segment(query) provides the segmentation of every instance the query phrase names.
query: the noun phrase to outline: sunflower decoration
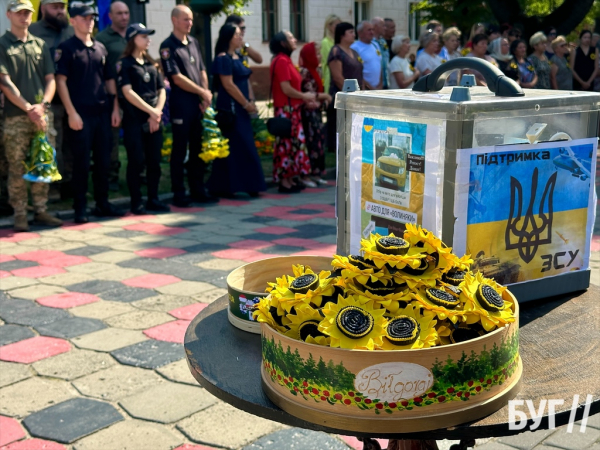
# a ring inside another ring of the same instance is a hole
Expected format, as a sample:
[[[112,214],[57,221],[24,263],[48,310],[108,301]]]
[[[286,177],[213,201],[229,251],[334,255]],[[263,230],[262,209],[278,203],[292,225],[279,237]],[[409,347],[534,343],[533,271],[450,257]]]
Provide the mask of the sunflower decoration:
[[[423,286],[411,294],[413,298],[417,301],[422,308],[431,311],[437,315],[438,319],[443,320],[448,320],[454,323],[461,321],[465,321],[465,313],[460,296],[454,294],[448,291],[447,287],[441,284],[434,287],[427,287]]]
[[[301,304],[296,307],[294,313],[286,316],[290,321],[288,328],[290,329],[283,334],[293,339],[300,340],[309,343],[318,345],[329,346],[331,338],[317,329],[323,318],[319,311],[306,304]]]
[[[359,255],[351,255],[347,257],[335,255],[331,266],[341,269],[340,276],[350,280],[354,280],[363,285],[370,283],[375,283],[379,282],[386,286],[392,282],[392,276],[385,266],[380,269],[375,266],[373,262],[366,259]]]
[[[358,349],[366,349],[371,350],[382,345],[382,339],[386,322],[384,315],[385,310],[376,306],[373,302],[362,303],[353,295],[344,298],[340,295],[337,304],[329,303],[321,310],[325,317],[318,327],[319,331],[331,337],[330,346],[335,348]]]
[[[380,348],[384,350],[394,350],[428,348],[435,346],[438,339],[437,331],[435,327],[437,322],[435,313],[425,310],[421,313],[421,308],[413,304],[408,304],[407,306],[396,311],[396,314],[388,320],[385,326],[385,334],[382,340],[383,342]]]
[[[434,267],[444,272],[448,270],[456,264],[457,257],[452,252],[452,248],[448,246],[440,239],[431,232],[419,226],[411,224],[406,224],[406,229],[404,233],[404,238],[411,246],[408,253],[410,255],[418,253],[426,253],[434,263]]]
[[[420,260],[420,264],[416,269],[410,266],[406,266],[401,269],[394,271],[393,278],[394,282],[398,284],[405,284],[412,290],[422,286],[435,287],[437,283],[441,278],[442,274],[440,270],[435,268],[436,260],[430,256],[426,256]]]
[[[322,305],[324,296],[326,297],[334,294],[334,278],[330,278],[331,271],[322,271],[316,275],[309,266],[298,265],[293,267],[294,276],[285,276],[278,279],[276,283],[270,283],[271,292],[271,296],[286,313],[290,313],[293,308],[302,303],[318,308]]]
[[[450,340],[450,334],[454,328],[454,324],[447,320],[439,321],[438,319],[436,326],[437,339],[436,344],[439,345],[448,345],[452,343]]]
[[[379,307],[385,308],[386,312],[393,315],[401,308],[404,308],[412,299],[408,289],[406,288],[398,292],[392,292],[384,295],[371,292],[368,288],[362,290],[352,283],[349,283],[347,288],[349,294],[353,295],[360,303],[365,304],[372,301],[375,306],[379,305]]]
[[[373,262],[377,268],[381,268],[386,265],[391,268],[400,269],[406,266],[416,268],[421,265],[421,259],[426,256],[422,253],[418,253],[409,255],[410,244],[404,239],[397,237],[395,237],[393,233],[388,236],[382,236],[378,234],[371,234],[369,239],[361,239],[361,250],[365,259]]]
[[[506,288],[500,285],[493,280],[485,277],[479,272],[474,275],[467,272],[464,281],[458,286],[461,290],[460,298],[464,303],[464,310],[467,316],[466,323],[470,325],[480,322],[486,332],[489,332],[497,328],[513,322],[515,319],[512,309],[512,302],[504,300],[502,295]]]
[[[279,314],[277,306],[272,305],[273,300],[270,295],[265,297],[258,303],[254,306],[253,319],[260,323],[265,323],[279,332],[284,333],[289,329],[284,324],[285,312],[281,309]],[[285,322],[289,322],[288,318]]]

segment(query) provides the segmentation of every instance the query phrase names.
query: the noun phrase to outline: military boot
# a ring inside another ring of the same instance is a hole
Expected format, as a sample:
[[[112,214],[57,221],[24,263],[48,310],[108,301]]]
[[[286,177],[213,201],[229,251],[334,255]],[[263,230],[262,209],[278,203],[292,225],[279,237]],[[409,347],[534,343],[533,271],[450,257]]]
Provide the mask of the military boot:
[[[58,227],[62,225],[63,221],[51,215],[46,212],[35,213],[34,222],[41,225],[52,227]]]
[[[19,232],[25,232],[29,231],[29,226],[27,217],[26,213],[21,215],[15,215],[14,218],[14,225],[13,227],[14,231]]]

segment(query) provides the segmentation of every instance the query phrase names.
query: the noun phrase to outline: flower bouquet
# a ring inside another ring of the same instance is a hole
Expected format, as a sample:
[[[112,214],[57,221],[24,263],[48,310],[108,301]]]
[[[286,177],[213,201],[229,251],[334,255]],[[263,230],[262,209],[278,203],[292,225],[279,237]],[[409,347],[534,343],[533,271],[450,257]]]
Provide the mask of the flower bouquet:
[[[29,161],[24,163],[27,172],[22,176],[26,181],[36,182],[49,183],[61,180],[63,178],[58,171],[55,157],[56,155],[55,149],[51,146],[47,139],[45,132],[39,131],[31,141],[29,156]]]

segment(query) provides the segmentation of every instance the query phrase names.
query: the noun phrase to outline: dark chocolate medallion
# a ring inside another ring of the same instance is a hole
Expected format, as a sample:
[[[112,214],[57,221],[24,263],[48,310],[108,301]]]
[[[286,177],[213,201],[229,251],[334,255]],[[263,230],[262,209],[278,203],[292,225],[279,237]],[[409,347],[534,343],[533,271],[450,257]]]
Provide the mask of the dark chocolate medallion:
[[[442,276],[442,280],[447,283],[452,285],[457,286],[463,281],[466,274],[466,272],[464,271],[452,269]]]
[[[376,240],[376,248],[379,252],[384,254],[399,255],[403,255],[407,253],[410,245],[407,241],[403,239],[398,237],[393,237],[388,236],[384,237],[381,237]]]
[[[378,269],[372,261],[368,260],[363,257],[359,255],[349,255],[348,258],[349,262],[361,270],[370,269]]]
[[[318,328],[319,322],[315,320],[308,320],[310,321],[303,322],[298,328],[299,335],[302,341],[306,341],[309,335],[314,338],[318,336],[327,336],[319,331]]]
[[[340,331],[346,336],[352,339],[359,339],[369,334],[373,330],[374,324],[374,320],[370,313],[362,309],[355,306],[346,306],[340,310],[336,317],[336,324]]]
[[[429,264],[425,258],[424,258],[420,260],[420,265],[416,268],[412,268],[411,266],[407,265],[401,269],[400,270],[405,273],[411,275],[419,276],[426,272],[429,267]]]
[[[303,294],[307,293],[311,289],[315,289],[319,284],[319,277],[315,274],[306,274],[300,276],[293,280],[289,287],[290,291],[294,293],[298,293]]]
[[[397,316],[390,320],[386,329],[387,336],[386,337],[393,345],[406,345],[414,343],[420,335],[420,325],[414,318],[406,316]]]
[[[502,298],[498,292],[491,286],[487,284],[483,283],[479,285],[476,294],[477,298],[479,302],[483,308],[489,311],[500,311],[504,306],[504,302]]]
[[[449,293],[443,290],[435,288],[427,288],[426,291],[427,298],[433,303],[437,305],[452,309],[456,308],[459,304],[459,299],[455,297]]]
[[[379,295],[385,295],[394,292],[397,286],[391,281],[387,283],[387,285],[380,281],[371,282],[370,280],[365,283],[365,289],[369,290],[370,292],[375,293]]]

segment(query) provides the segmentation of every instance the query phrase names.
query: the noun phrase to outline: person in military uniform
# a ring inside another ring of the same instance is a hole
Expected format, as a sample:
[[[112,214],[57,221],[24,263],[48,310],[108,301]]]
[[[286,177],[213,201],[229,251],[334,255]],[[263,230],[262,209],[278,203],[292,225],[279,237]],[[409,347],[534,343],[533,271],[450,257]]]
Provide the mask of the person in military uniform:
[[[117,62],[122,56],[128,41],[125,36],[129,24],[130,16],[130,12],[128,6],[123,2],[117,0],[110,4],[109,17],[111,21],[111,25],[100,32],[94,38],[105,46],[108,53],[107,62],[110,70],[114,71]],[[112,127],[112,143],[109,185],[110,190],[115,191],[119,191],[119,172],[121,165],[119,158],[119,133],[120,127]],[[113,73],[113,79],[117,78],[116,73]]]
[[[107,63],[107,51],[103,44],[91,38],[91,33],[94,27],[94,20],[97,15],[96,9],[81,2],[71,2],[69,12],[75,35],[59,45],[55,56],[58,92],[68,114],[69,138],[73,151],[73,179],[75,223],[88,223],[87,206],[88,177],[90,162],[90,153],[93,153],[94,169],[93,173],[94,197],[97,204],[92,212],[95,216],[122,216],[123,212],[108,202],[108,173],[110,165],[111,137],[111,126],[119,126],[120,116],[116,95],[116,85],[114,77],[114,70],[110,70]]]
[[[170,170],[174,206],[187,207],[193,202],[200,203],[209,203],[218,202],[217,198],[207,195],[204,185],[205,163],[198,156],[201,151],[203,128],[202,124],[203,112],[211,104],[212,94],[208,87],[207,77],[198,41],[189,35],[193,22],[192,10],[182,4],[172,9],[171,18],[173,25],[173,33],[160,44],[160,55],[164,74],[168,77],[171,87],[169,102],[173,136]],[[187,197],[184,181],[184,164],[189,143],[189,155],[186,169],[190,193]]]
[[[45,42],[28,32],[34,10],[30,0],[10,0],[7,6],[7,15],[12,26],[0,39],[0,88],[5,96],[5,122],[4,139],[5,151],[8,162],[8,190],[10,203],[14,210],[14,231],[29,231],[27,216],[27,186],[23,176],[25,172],[25,161],[32,140],[40,130],[47,130],[48,122],[52,120],[49,109],[51,100],[55,92],[54,68],[51,56]],[[49,226],[61,226],[62,221],[45,212],[48,198],[48,183],[34,183],[30,185],[35,213],[34,220],[38,223]],[[53,135],[48,135],[50,144],[54,145]]]
[[[9,204],[8,199],[7,187],[8,169],[8,164],[4,147],[4,98],[2,93],[0,90],[0,215],[7,213],[12,214],[12,209]]]
[[[163,77],[159,70],[159,65],[146,53],[150,43],[149,35],[155,34],[155,30],[146,29],[140,22],[128,27],[126,35],[128,42],[121,60],[117,62],[118,84],[125,98],[121,101],[123,113],[124,142],[127,153],[127,181],[131,198],[131,212],[136,215],[145,214],[146,210],[162,212],[169,212],[169,207],[158,200],[158,187],[161,174],[160,160],[163,141],[161,126],[163,109],[166,99],[166,95]],[[147,188],[148,198],[145,208],[142,202],[140,174],[145,161],[147,169]]]
[[[44,40],[50,51],[50,55],[54,55],[58,45],[74,35],[73,27],[69,23],[66,8],[67,0],[42,0],[40,7],[42,18],[29,27],[29,32],[40,39]],[[60,99],[59,95],[55,95],[51,103],[51,108],[54,118],[53,128],[56,132],[55,138],[56,144],[56,157],[58,169],[62,177],[61,182],[50,186],[49,197],[50,201],[60,198],[70,198],[72,194],[70,183],[72,175],[72,153],[65,136],[68,126],[64,107]]]

